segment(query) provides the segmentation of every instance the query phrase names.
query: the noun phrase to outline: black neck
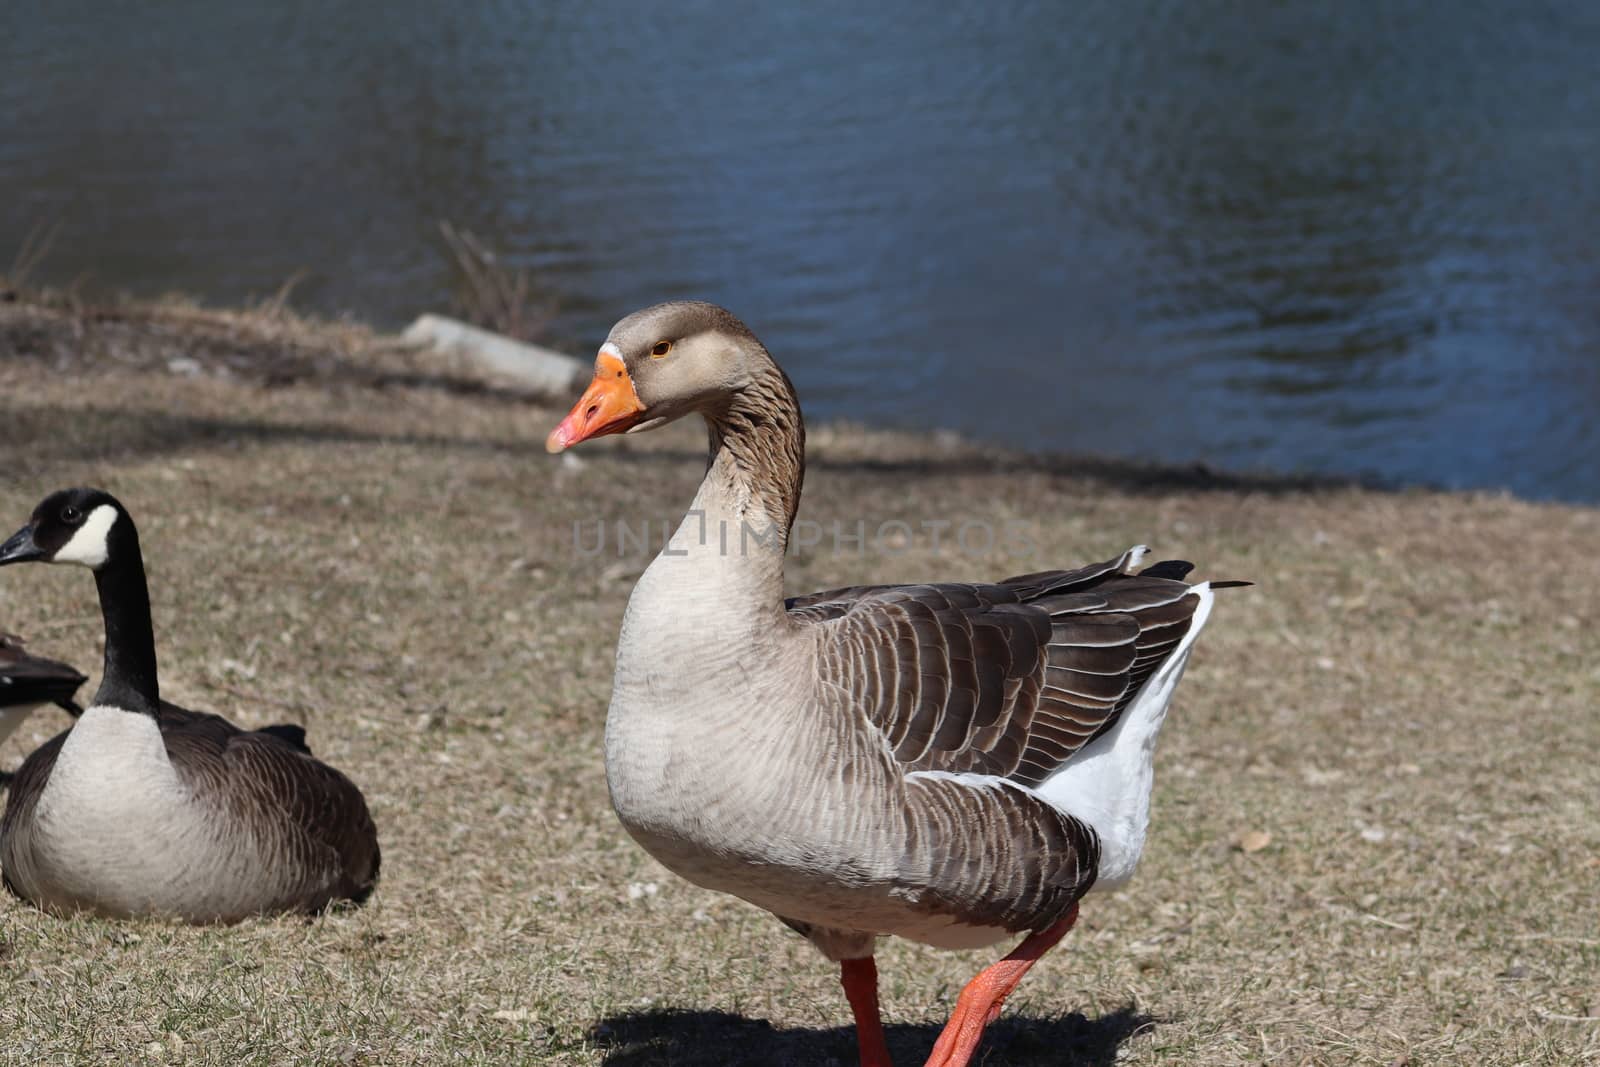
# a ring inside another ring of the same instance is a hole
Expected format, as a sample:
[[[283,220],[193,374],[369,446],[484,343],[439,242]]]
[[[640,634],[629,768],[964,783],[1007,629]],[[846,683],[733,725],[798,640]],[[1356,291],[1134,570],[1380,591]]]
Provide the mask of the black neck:
[[[136,534],[129,530],[122,533],[109,560],[95,572],[105,629],[104,673],[94,704],[155,716],[160,703],[151,611],[144,568]]]

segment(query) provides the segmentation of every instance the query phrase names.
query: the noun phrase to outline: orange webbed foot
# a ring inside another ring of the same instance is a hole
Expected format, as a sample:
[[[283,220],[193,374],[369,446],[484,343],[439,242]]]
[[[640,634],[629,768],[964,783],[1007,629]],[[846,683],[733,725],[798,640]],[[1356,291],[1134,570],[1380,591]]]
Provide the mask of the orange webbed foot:
[[[926,1063],[926,1067],[967,1067],[981,1041],[984,1029],[999,1016],[1005,1000],[1015,989],[1029,969],[1070,930],[1077,917],[1078,909],[1075,903],[1066,917],[1050,927],[1029,936],[1008,956],[980,972],[962,991],[955,1008]]]

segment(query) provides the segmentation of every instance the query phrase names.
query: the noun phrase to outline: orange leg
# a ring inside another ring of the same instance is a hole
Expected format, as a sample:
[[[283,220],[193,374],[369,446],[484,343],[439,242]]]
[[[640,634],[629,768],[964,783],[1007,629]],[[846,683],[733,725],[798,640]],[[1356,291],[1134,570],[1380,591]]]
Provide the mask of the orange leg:
[[[999,1016],[1004,1000],[1012,993],[1028,970],[1069,931],[1077,918],[1078,909],[1075,903],[1065,918],[1047,929],[1031,934],[1008,956],[980,972],[964,989],[950,1018],[927,1061],[926,1067],[966,1067],[980,1042],[985,1027]]]
[[[873,956],[843,960],[841,964],[841,982],[855,1018],[861,1067],[892,1067],[880,1020],[877,990],[877,975]]]

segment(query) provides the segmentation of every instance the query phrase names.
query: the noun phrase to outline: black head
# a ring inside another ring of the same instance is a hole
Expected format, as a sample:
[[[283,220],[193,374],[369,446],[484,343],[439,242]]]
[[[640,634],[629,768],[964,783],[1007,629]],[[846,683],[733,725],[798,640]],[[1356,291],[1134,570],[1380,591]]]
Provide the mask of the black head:
[[[134,536],[132,520],[119,502],[103,490],[88,488],[74,488],[53,492],[38,505],[28,523],[0,546],[0,565],[22,562],[74,563],[98,570],[116,555],[118,544]]]

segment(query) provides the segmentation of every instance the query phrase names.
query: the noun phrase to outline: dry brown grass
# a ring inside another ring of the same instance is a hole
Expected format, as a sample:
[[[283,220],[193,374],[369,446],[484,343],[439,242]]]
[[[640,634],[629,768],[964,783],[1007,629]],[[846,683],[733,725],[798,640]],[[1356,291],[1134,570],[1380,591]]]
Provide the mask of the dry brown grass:
[[[366,788],[385,844],[385,879],[370,907],[313,921],[261,920],[222,930],[50,918],[11,900],[0,905],[0,1062],[748,1064],[852,1064],[854,1044],[833,970],[765,914],[672,878],[625,838],[607,807],[599,747],[617,622],[642,558],[585,558],[572,548],[574,521],[676,518],[694,491],[703,444],[692,426],[584,449],[573,461],[547,458],[540,444],[557,411],[367,371],[371,342],[299,323],[304,372],[267,380],[219,361],[167,373],[163,345],[205,347],[166,318],[151,329],[115,320],[116,345],[64,310],[0,307],[0,523],[7,534],[46,490],[75,482],[107,485],[134,509],[144,531],[167,695],[251,723],[304,721],[314,747]],[[988,1044],[987,1064],[1572,1064],[1600,1061],[1600,769],[1599,513],[1507,499],[1215,480],[1146,468],[1057,464],[920,438],[821,428],[802,515],[817,522],[1010,516],[1026,521],[1034,551],[807,552],[791,568],[796,591],[857,581],[988,576],[1104,556],[1138,540],[1259,586],[1229,594],[1202,642],[1159,751],[1154,833],[1141,874],[1122,896],[1086,903],[1079,928],[1026,980]],[[35,649],[94,667],[100,630],[89,577],[69,568],[0,571],[0,624],[32,637]],[[901,1063],[920,1063],[961,983],[993,953],[948,954],[891,941],[879,956],[892,1047]],[[66,721],[52,711],[0,750],[5,768]],[[18,354],[18,315],[36,335],[38,355]],[[1234,847],[1252,829],[1272,835],[1258,852]]]

